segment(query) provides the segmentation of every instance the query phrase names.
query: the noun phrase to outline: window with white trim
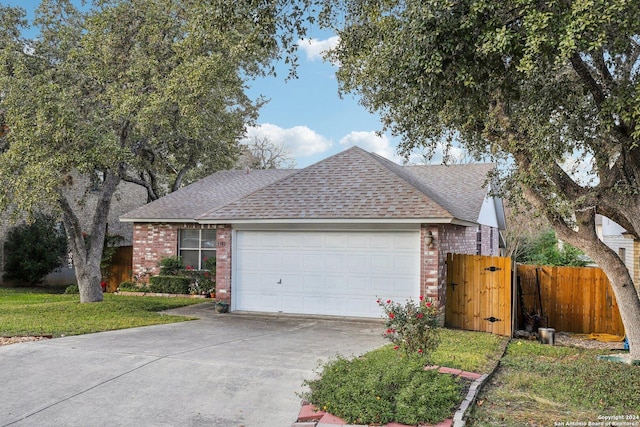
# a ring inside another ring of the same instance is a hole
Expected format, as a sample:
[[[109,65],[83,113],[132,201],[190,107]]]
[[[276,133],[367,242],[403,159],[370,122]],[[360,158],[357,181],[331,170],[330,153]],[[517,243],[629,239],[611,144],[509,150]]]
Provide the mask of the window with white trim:
[[[178,253],[182,260],[184,266],[199,270],[203,269],[204,264],[207,259],[216,256],[216,229],[180,229],[178,241]]]

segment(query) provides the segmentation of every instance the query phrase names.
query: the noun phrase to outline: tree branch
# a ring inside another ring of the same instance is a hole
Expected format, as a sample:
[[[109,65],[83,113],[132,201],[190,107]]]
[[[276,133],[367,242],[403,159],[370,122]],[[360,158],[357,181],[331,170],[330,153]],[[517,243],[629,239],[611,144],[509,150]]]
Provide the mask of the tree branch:
[[[570,61],[574,70],[578,75],[586,87],[592,95],[597,107],[599,109],[606,98],[601,86],[597,83],[591,74],[587,66],[580,56],[578,52],[572,54]]]

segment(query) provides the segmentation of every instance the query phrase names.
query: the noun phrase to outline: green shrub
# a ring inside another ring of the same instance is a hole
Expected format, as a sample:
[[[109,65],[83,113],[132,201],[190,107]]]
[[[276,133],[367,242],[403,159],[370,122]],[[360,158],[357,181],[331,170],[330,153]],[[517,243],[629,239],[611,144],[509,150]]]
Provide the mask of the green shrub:
[[[18,225],[9,231],[5,244],[6,259],[4,268],[5,272],[4,278],[8,280],[14,280],[26,282],[32,284],[39,282],[49,273],[60,267],[67,252],[67,241],[66,236],[62,228],[56,226],[55,218],[45,214],[36,214],[32,223]]]
[[[77,284],[72,284],[68,286],[65,289],[64,293],[67,294],[79,294],[79,288]]]
[[[160,276],[176,276],[182,274],[184,270],[181,257],[179,256],[174,256],[172,257],[168,257],[161,259],[159,263],[160,271]]]
[[[414,377],[407,386],[399,392],[396,401],[396,417],[404,424],[437,423],[449,417],[455,409],[460,400],[461,388],[459,381],[452,381],[452,377],[429,370],[424,377]]]
[[[377,301],[384,311],[386,331],[383,335],[395,345],[394,349],[404,351],[407,356],[418,354],[427,357],[438,347],[439,339],[438,310],[433,302],[429,300],[425,301],[422,296],[417,304],[411,298],[403,305],[391,300],[383,301],[379,299]]]
[[[451,415],[456,404],[461,400],[462,386],[457,378],[436,372],[423,370],[424,358],[417,355],[409,357],[394,351],[388,346],[350,360],[339,356],[323,365],[320,379],[305,381],[310,390],[304,397],[320,409],[327,411],[351,423],[358,424],[365,424],[397,422],[414,425],[423,422],[439,422]],[[425,399],[420,395],[424,391],[428,392],[429,409],[420,407]]]
[[[140,286],[135,282],[129,281],[125,281],[120,284],[118,288],[121,291],[139,292],[143,292],[146,290],[146,286]]]
[[[150,277],[148,287],[150,292],[180,294],[188,294],[191,281],[192,278],[180,276],[166,276],[160,275]]]

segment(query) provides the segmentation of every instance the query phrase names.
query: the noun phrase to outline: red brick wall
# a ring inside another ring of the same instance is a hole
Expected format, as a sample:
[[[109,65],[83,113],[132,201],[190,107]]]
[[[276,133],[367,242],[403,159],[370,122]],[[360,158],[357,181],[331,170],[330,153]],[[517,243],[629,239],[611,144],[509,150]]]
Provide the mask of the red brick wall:
[[[421,284],[420,295],[430,298],[439,303],[441,301],[440,294],[439,274],[438,269],[440,255],[439,246],[440,235],[438,226],[421,225],[421,243],[420,247],[421,255],[421,269],[420,273],[421,279]],[[424,241],[429,231],[433,236],[433,243],[428,247]]]
[[[178,247],[178,230],[188,228],[216,228],[216,225],[204,225],[189,223],[135,223],[133,229],[133,239],[132,272],[135,280],[147,282],[149,277],[159,273],[159,268],[158,264],[161,259],[168,257],[176,256]]]
[[[230,225],[218,226],[216,244],[217,244],[216,259],[216,297],[229,303],[231,303],[231,280],[232,244],[231,239],[232,229]]]
[[[177,255],[177,241],[179,228],[177,224],[159,223],[135,223],[133,229],[133,243],[132,270],[134,279],[144,282],[148,281],[149,276],[158,274],[159,270],[158,263],[163,258]]]

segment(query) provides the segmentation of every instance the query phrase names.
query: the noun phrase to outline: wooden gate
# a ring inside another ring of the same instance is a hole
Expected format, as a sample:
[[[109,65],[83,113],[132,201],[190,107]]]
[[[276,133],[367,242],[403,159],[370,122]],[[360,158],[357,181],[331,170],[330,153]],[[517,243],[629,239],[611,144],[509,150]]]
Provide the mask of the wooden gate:
[[[122,282],[131,280],[132,262],[132,246],[124,246],[118,248],[111,260],[110,271],[107,281],[107,292],[115,292],[118,287]]]
[[[511,258],[471,255],[447,254],[447,278],[445,324],[449,327],[475,331],[481,331],[508,336],[512,336],[512,289]]]

